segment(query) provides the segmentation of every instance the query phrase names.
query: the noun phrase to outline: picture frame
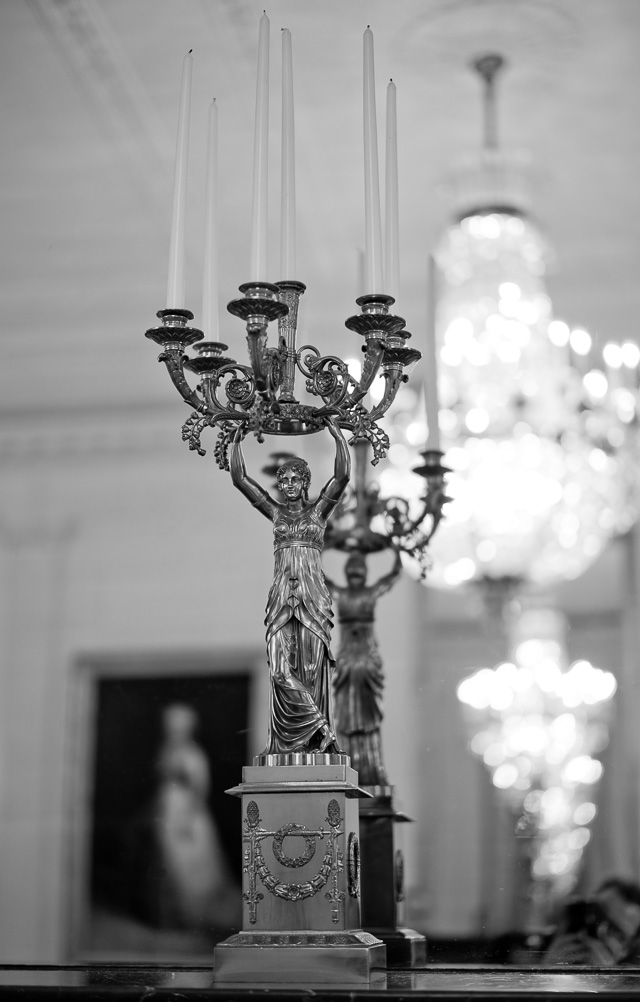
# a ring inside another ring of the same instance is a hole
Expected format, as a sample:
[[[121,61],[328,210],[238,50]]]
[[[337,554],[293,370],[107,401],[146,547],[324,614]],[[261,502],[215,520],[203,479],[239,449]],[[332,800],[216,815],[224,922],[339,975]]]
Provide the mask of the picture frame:
[[[209,957],[214,944],[241,927],[241,851],[240,802],[224,792],[237,784],[254,748],[261,660],[259,651],[86,656],[77,662],[73,685],[67,783],[70,832],[68,866],[68,956],[73,962],[144,962],[160,959],[194,963]]]

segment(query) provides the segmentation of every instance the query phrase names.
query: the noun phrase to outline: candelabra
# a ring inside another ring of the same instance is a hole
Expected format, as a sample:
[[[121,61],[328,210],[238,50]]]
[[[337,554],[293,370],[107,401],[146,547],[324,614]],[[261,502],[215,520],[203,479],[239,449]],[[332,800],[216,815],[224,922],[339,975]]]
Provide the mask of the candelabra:
[[[451,471],[441,463],[443,452],[428,448],[420,453],[423,463],[412,471],[425,481],[422,497],[416,505],[403,496],[381,496],[379,483],[367,479],[367,458],[369,446],[365,438],[355,441],[355,473],[353,485],[348,488],[325,535],[325,549],[359,553],[364,556],[386,550],[403,553],[415,560],[420,568],[420,577],[425,578],[429,567],[428,546],[443,516],[443,506],[450,500],[445,493],[445,476]]]
[[[205,454],[200,438],[206,427],[218,427],[215,455],[219,468],[228,470],[228,446],[238,426],[244,434],[252,431],[261,442],[265,434],[290,436],[317,433],[331,417],[336,417],[341,427],[351,432],[354,440],[371,443],[374,465],[387,454],[388,436],[376,423],[393,401],[402,382],[408,379],[407,371],[421,358],[420,352],[405,345],[411,334],[405,330],[405,319],[388,312],[395,300],[390,295],[370,294],[356,299],[362,312],[345,320],[347,328],[364,337],[362,374],[357,381],[349,372],[347,363],[336,355],[322,355],[314,345],[297,346],[298,306],[306,285],[293,280],[276,283],[250,282],[239,286],[244,297],[228,303],[228,311],[246,322],[249,364],[243,364],[225,356],[228,346],[218,341],[205,341],[203,331],[188,325],[194,315],[186,309],[162,309],[157,314],[163,324],[148,330],[144,335],[163,347],[158,360],[163,361],[178,392],[194,410],[183,426],[183,438],[192,450]],[[364,398],[379,372],[386,382],[382,400],[368,408]],[[296,395],[296,374],[303,375],[307,392],[322,404],[302,403]],[[268,323],[278,320],[277,345],[268,345]],[[184,373],[186,368],[199,379],[194,389]],[[435,456],[429,478],[441,476]],[[195,356],[186,355],[185,349],[195,345]]]
[[[264,754],[243,771],[243,782],[231,792],[242,797],[244,818],[243,931],[216,947],[214,965],[224,980],[308,979],[309,963],[319,981],[338,973],[346,980],[368,978],[386,955],[384,942],[359,928],[360,861],[357,798],[367,795],[357,787],[357,774],[334,741],[330,689],[318,704],[325,739],[319,749],[306,740],[290,754]],[[331,423],[351,432],[354,440],[372,448],[374,464],[385,456],[389,438],[377,424],[421,353],[406,346],[405,320],[389,312],[392,296],[369,294],[357,300],[361,313],[346,320],[346,326],[364,337],[362,374],[357,381],[349,372],[347,363],[335,355],[322,355],[314,345],[296,346],[298,307],[305,285],[289,281],[276,284],[250,282],[239,287],[244,297],[230,302],[227,309],[247,324],[248,365],[226,356],[227,346],[218,341],[206,341],[202,331],[188,325],[194,314],[184,309],[159,310],[160,326],[148,330],[145,335],[163,347],[160,355],[177,390],[193,411],[183,426],[183,438],[198,454],[205,454],[200,437],[207,427],[219,429],[214,453],[219,468],[230,470],[236,486],[252,491],[238,456],[239,441],[252,431],[261,442],[265,435],[289,436],[313,434]],[[272,681],[270,734],[278,716],[275,704],[281,681],[292,722],[316,699],[316,682],[303,680],[304,666],[288,668],[296,700],[292,701],[269,646]],[[316,841],[328,833],[315,819],[327,813],[333,847],[318,873],[306,880],[287,881],[287,867],[307,867],[315,852]],[[286,837],[304,839],[307,854],[291,857],[276,849]],[[386,381],[382,400],[367,407],[365,396],[379,371]],[[332,909],[329,928],[318,890],[330,880]],[[304,403],[296,396],[296,374],[302,373],[308,394],[319,403]],[[272,871],[262,854],[261,843],[272,837],[276,868]],[[321,542],[301,538],[301,525],[291,547],[323,548]],[[274,899],[259,909],[258,880]],[[277,344],[268,344],[268,323],[278,320]],[[282,643],[302,646],[295,631]],[[194,373],[198,383],[192,387],[184,370]],[[303,928],[316,930],[312,937],[295,931]],[[258,493],[253,503],[262,503],[269,495]],[[311,829],[299,819],[313,818]],[[333,740],[334,753],[323,754]],[[311,905],[298,903],[310,896]],[[185,351],[194,344],[194,356]],[[323,620],[318,629],[330,628]]]
[[[399,924],[399,906],[403,896],[403,863],[401,850],[395,848],[394,823],[410,820],[393,806],[393,787],[389,785],[383,761],[381,743],[383,668],[375,634],[375,616],[378,599],[395,585],[402,568],[400,554],[405,553],[420,564],[424,575],[428,567],[428,545],[440,522],[446,500],[444,481],[447,470],[441,463],[442,452],[426,449],[422,454],[423,463],[416,471],[426,483],[418,511],[411,514],[407,498],[381,496],[378,484],[367,480],[369,442],[359,438],[355,443],[355,476],[325,533],[325,547],[349,554],[345,567],[346,587],[327,580],[336,604],[340,629],[340,641],[334,685],[334,704],[337,736],[358,772],[359,782],[373,796],[360,801],[360,828],[362,871],[362,925],[386,943],[388,964],[419,966],[426,961],[426,937]],[[392,571],[367,585],[366,557],[388,550],[396,554]]]
[[[269,23],[265,13],[260,20],[254,149],[251,279],[226,309],[246,324],[247,358],[243,363],[226,355],[228,346],[190,325],[195,315],[184,307],[184,222],[192,55],[185,56],[178,131],[167,306],[157,314],[161,323],[145,333],[162,348],[160,356],[178,393],[193,410],[181,430],[189,448],[203,455],[202,435],[208,427],[217,430],[214,453],[219,469],[228,470],[235,488],[274,526],[274,568],[265,617],[269,679],[269,722],[266,749],[243,769],[242,783],[228,792],[243,798],[243,930],[215,947],[215,977],[229,981],[367,981],[387,956],[384,942],[360,928],[360,850],[357,801],[370,795],[358,786],[358,776],[335,733],[331,686],[331,599],[320,561],[325,531],[346,490],[351,471],[345,431],[365,462],[364,449],[371,448],[373,465],[385,457],[390,439],[378,425],[421,353],[410,347],[404,319],[390,312],[396,297],[384,293],[378,175],[372,32],[364,32],[365,259],[366,293],[356,300],[361,312],[345,320],[347,328],[363,338],[363,363],[357,378],[339,355],[321,353],[313,344],[298,345],[298,309],[306,285],[287,276],[295,275],[295,216],[293,92],[290,31],[282,31],[282,272],[287,279],[273,284],[266,281]],[[279,464],[276,481],[280,492],[273,497],[247,473],[241,442],[247,434],[287,437],[313,434],[324,429],[335,440],[334,473],[314,499],[309,498],[310,469],[298,458]],[[424,456],[427,491],[420,519],[411,519],[400,498],[386,508],[387,532],[377,534],[401,551],[421,553],[441,516],[444,472],[438,451]],[[209,118],[203,328],[210,335],[217,330],[218,273],[211,267],[217,238],[215,202],[217,111],[213,102]],[[390,83],[387,104],[388,221],[397,218],[395,84]],[[387,291],[397,289],[397,228],[390,223],[386,232]],[[383,376],[384,390],[379,401],[367,396],[376,377]],[[324,857],[319,866],[313,862],[318,840],[323,840]],[[282,846],[303,840],[299,856]],[[432,527],[423,537],[418,530],[429,514]],[[277,336],[269,343],[269,324],[277,320]],[[307,395],[302,399],[295,384],[301,375]]]

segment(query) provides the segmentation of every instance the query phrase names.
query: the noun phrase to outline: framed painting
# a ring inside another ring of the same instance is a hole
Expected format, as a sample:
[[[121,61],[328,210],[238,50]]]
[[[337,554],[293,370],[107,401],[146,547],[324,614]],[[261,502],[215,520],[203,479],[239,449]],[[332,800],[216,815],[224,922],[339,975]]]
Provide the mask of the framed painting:
[[[240,801],[224,792],[241,780],[242,766],[248,762],[256,658],[232,656],[88,659],[78,666],[72,775],[73,858],[71,862],[71,917],[70,956],[74,959],[174,959],[209,957],[214,943],[241,927]]]

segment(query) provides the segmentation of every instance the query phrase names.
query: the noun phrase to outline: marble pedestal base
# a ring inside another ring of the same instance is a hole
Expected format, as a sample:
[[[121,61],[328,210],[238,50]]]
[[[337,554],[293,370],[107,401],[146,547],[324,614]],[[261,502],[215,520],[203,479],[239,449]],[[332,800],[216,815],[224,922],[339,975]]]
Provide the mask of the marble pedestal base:
[[[360,927],[360,852],[358,799],[368,795],[357,786],[357,774],[337,756],[309,755],[311,762],[298,765],[260,765],[243,768],[243,783],[227,792],[242,797],[243,839],[243,931],[217,945],[214,952],[214,980],[232,982],[308,982],[349,983],[368,982],[374,970],[386,967],[386,948],[380,940]]]

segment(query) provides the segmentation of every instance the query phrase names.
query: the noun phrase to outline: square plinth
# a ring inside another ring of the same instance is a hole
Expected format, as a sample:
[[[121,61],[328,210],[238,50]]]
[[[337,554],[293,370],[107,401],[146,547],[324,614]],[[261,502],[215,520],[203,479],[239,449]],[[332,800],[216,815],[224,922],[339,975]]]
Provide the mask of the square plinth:
[[[214,948],[214,973],[217,981],[319,982],[346,983],[370,980],[371,972],[385,967],[386,951],[382,941],[360,929],[360,861],[358,800],[368,795],[357,786],[357,774],[348,766],[338,764],[245,766],[242,783],[228,792],[242,798],[243,882],[243,930]]]
[[[345,765],[296,765],[292,766],[253,766],[243,768],[243,783],[227,792],[242,797],[243,876],[243,931],[270,932],[313,930],[317,932],[341,932],[360,928],[360,856],[358,799],[367,795],[357,787],[357,772]]]

